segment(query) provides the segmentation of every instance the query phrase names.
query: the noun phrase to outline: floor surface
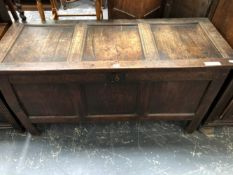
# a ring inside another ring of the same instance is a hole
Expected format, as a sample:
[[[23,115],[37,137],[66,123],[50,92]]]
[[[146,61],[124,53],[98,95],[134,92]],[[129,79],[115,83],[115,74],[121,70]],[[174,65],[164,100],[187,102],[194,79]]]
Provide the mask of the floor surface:
[[[69,125],[48,125],[40,127],[42,134],[41,136],[32,136],[29,134],[18,133],[13,130],[0,130],[0,175],[126,175],[220,175],[233,175],[233,128],[217,128],[212,135],[207,136],[197,131],[190,135],[184,133],[183,128],[180,123],[147,121],[145,122],[122,122]]]

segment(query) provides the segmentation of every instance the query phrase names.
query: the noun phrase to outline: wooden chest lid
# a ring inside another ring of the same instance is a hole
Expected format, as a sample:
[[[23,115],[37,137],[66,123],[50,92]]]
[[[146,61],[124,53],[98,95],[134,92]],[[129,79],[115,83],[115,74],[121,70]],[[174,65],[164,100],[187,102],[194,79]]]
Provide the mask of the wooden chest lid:
[[[101,22],[84,22],[76,24],[31,25],[15,24],[6,35],[0,43],[0,70],[32,70],[77,69],[113,69],[148,68],[189,67],[222,66],[232,66],[233,51],[226,42],[207,19],[172,19],[166,20],[143,20],[123,21]]]

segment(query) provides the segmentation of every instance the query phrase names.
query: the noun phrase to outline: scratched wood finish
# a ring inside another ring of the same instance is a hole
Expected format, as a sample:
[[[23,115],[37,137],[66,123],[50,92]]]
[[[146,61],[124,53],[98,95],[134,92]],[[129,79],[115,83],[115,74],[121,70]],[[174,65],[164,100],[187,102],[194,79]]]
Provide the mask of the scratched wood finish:
[[[231,61],[233,53],[231,48],[207,19],[161,19],[159,20],[125,20],[106,22],[80,22],[76,24],[30,25],[13,25],[0,42],[0,76],[3,95],[12,110],[26,129],[34,134],[38,133],[34,124],[46,123],[81,122],[116,120],[172,120],[187,121],[186,131],[192,132],[199,126],[233,66]],[[23,37],[27,35],[32,37]]]
[[[23,31],[19,37],[17,39],[13,47],[5,59],[5,62],[47,62],[45,61],[53,62],[66,61],[69,50],[70,42],[72,38],[73,32],[73,28],[71,27],[52,27],[50,26],[41,28],[30,26],[26,27],[24,27]],[[14,56],[17,55],[17,57]],[[53,46],[55,47],[50,47]]]
[[[204,31],[203,33],[203,31],[199,25],[195,24],[190,24],[188,25],[162,25],[160,26],[156,25],[152,25],[152,29],[156,44],[157,44],[158,49],[161,59],[165,59],[167,58],[174,59],[207,58],[217,58],[222,56],[220,54],[208,37]],[[176,53],[181,53],[179,54]]]
[[[84,60],[96,61],[113,60],[139,60],[144,58],[143,52],[140,37],[137,25],[131,26],[124,26],[118,25],[120,26],[90,26],[88,29],[87,34],[87,38],[84,50]],[[124,38],[128,38],[127,40]]]

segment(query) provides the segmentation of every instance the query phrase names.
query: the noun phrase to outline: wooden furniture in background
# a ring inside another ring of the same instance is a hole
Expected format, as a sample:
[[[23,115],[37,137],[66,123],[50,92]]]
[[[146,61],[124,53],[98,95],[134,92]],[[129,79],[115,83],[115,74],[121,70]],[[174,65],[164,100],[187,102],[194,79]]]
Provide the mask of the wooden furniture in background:
[[[41,20],[42,21],[46,21],[44,10],[44,8],[42,4],[41,0],[36,0],[37,7]]]
[[[228,78],[221,91],[221,93],[219,93],[216,104],[213,106],[210,114],[208,117],[207,121],[206,121],[204,126],[219,126],[223,125],[225,126],[229,125],[233,125],[233,71],[232,69],[231,73]]]
[[[59,17],[63,17],[78,16],[96,16],[97,20],[102,20],[103,18],[102,4],[102,0],[96,0],[95,3],[96,14],[59,14],[57,8],[56,0],[51,0],[52,11],[53,17],[54,20],[58,20]]]
[[[19,20],[18,15],[16,11],[17,10],[19,14],[19,15],[23,22],[27,21],[26,20],[26,16],[25,18],[24,11],[22,10],[21,1],[19,0],[3,0],[4,2],[8,7],[8,8],[10,11],[15,21],[18,21]]]
[[[51,0],[20,0],[20,3],[23,10],[32,11],[38,10],[40,17],[42,21],[45,21],[45,15],[44,11],[47,10],[51,10]],[[56,8],[59,8],[60,4],[55,0],[56,4]]]
[[[0,23],[12,23],[11,19],[9,15],[6,7],[3,1],[0,1]]]
[[[211,110],[208,116],[207,120],[204,125],[205,126],[233,125],[233,70],[231,70],[231,73],[225,83],[220,92],[215,100],[215,102],[212,106]],[[233,48],[233,15],[232,11],[233,7],[233,0],[219,0],[219,2],[216,9],[213,14],[211,19],[213,23],[219,31],[228,42]],[[231,61],[232,65],[233,63],[233,58]]]
[[[4,0],[7,1],[12,1],[15,6],[16,10],[18,11],[19,15],[23,22],[26,22],[26,17],[24,13],[24,10],[22,9],[21,0]]]
[[[2,2],[4,1],[0,1],[0,41],[1,39],[10,26],[12,22],[4,3]]]
[[[169,5],[169,12],[166,12],[165,18],[166,17],[176,18],[195,17],[207,17],[209,13],[209,11],[214,0],[166,0]]]
[[[161,12],[161,0],[133,0],[135,1],[129,0],[108,0],[108,7],[109,19],[130,19],[147,18],[160,17],[162,13]]]
[[[31,11],[36,11],[38,10],[37,6],[37,2],[36,1],[38,0],[21,0],[22,9],[24,10]],[[46,10],[51,10],[51,7],[50,0],[40,0],[43,5],[43,8]]]
[[[63,9],[67,9],[67,5],[74,2],[81,1],[79,0],[60,0],[61,4],[61,7],[62,5]]]
[[[213,23],[220,32],[229,43],[233,49],[233,0],[219,0],[219,3],[215,12],[213,16],[212,21]]]
[[[71,123],[83,121],[128,120],[167,120],[188,121],[186,130],[191,133],[198,127],[228,75],[232,65],[228,60],[233,57],[233,51],[210,22],[206,19],[162,19],[160,20],[139,20],[102,22],[85,22],[76,24],[32,25],[15,25],[8,31],[0,44],[0,85],[1,91],[7,103],[26,129],[34,134],[39,133],[34,124],[47,123]],[[21,48],[30,48],[30,52],[26,52]]]
[[[12,1],[10,0],[4,0],[4,5],[3,3],[4,7],[6,5],[11,13],[13,18],[14,18],[15,21],[18,21],[19,19],[18,15],[16,11]]]
[[[132,2],[131,0],[109,0],[108,6],[109,14],[109,19],[125,19],[148,18],[156,18],[160,17],[171,18],[197,17],[208,17],[209,14],[213,12],[215,7],[218,2],[218,0],[146,0],[142,1],[138,0]]]

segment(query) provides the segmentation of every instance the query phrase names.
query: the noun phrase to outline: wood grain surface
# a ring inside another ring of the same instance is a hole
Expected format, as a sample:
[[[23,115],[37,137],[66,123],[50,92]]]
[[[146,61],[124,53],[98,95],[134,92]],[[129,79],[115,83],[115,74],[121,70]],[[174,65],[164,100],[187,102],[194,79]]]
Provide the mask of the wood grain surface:
[[[0,42],[0,78],[1,82],[0,89],[7,103],[24,127],[33,134],[39,133],[34,124],[47,123],[55,123],[116,120],[175,120],[187,122],[186,132],[192,132],[199,127],[233,66],[231,61],[233,57],[232,49],[209,21],[208,19],[197,19],[171,19],[149,20],[126,20],[95,22],[86,21],[68,24],[24,25],[13,25]]]

